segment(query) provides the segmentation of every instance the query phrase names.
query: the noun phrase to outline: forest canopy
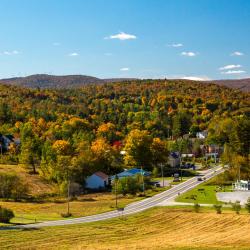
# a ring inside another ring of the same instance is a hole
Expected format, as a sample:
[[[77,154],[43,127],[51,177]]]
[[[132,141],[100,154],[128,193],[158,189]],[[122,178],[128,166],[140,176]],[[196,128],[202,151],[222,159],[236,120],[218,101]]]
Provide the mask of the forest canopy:
[[[10,153],[19,163],[29,165],[35,174],[39,165],[39,171],[47,178],[56,182],[63,182],[69,173],[80,181],[87,175],[98,170],[103,170],[110,175],[122,169],[120,151],[123,147],[132,152],[134,147],[143,152],[148,152],[143,159],[134,153],[125,157],[125,164],[129,167],[144,164],[149,170],[157,162],[163,161],[156,155],[160,155],[158,151],[168,152],[164,145],[167,138],[175,139],[182,138],[187,134],[193,138],[198,131],[208,130],[210,134],[209,139],[212,143],[227,144],[231,150],[235,149],[236,153],[245,157],[244,147],[235,139],[227,139],[225,133],[231,133],[230,128],[223,132],[224,124],[233,124],[236,119],[240,121],[234,127],[237,131],[239,138],[250,135],[246,130],[241,131],[241,124],[247,128],[250,124],[242,120],[250,121],[250,95],[241,91],[207,83],[177,80],[133,80],[123,82],[87,85],[83,87],[74,89],[31,89],[4,85],[0,85],[0,134],[9,134],[21,139],[21,145],[18,150],[12,145],[9,149]],[[140,145],[128,145],[135,137],[137,141],[143,140]],[[220,128],[216,128],[216,124],[222,124]],[[234,141],[237,145],[231,146]],[[244,145],[249,145],[246,141]]]

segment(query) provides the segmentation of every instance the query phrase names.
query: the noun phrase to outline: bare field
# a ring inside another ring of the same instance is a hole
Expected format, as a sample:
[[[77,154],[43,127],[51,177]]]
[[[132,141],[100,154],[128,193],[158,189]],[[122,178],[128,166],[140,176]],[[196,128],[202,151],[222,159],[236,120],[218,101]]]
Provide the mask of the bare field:
[[[0,238],[0,249],[121,249],[177,249],[181,250],[194,249],[200,249],[204,250],[213,249],[250,249],[250,214],[245,214],[237,215],[231,212],[219,215],[212,211],[204,211],[201,213],[195,213],[188,209],[157,208],[126,218],[115,219],[96,223],[59,227],[44,228],[35,230],[21,230],[1,231]]]

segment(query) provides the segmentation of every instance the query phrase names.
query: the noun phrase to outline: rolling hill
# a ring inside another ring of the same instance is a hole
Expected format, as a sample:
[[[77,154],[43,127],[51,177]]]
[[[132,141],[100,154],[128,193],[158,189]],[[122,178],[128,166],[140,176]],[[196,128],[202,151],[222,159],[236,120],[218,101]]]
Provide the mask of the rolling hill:
[[[25,77],[19,77],[4,79],[0,79],[0,84],[12,85],[31,88],[76,88],[81,87],[88,84],[99,84],[117,82],[139,80],[135,78],[116,78],[102,79],[95,77],[84,75],[71,75],[59,76],[43,74],[35,74],[37,75],[32,75]],[[229,80],[216,80],[204,82],[202,83],[212,83],[232,88],[238,89],[245,92],[250,92],[250,77],[245,79]],[[191,80],[181,80],[184,82],[188,82]]]
[[[221,85],[231,88],[235,88],[241,90],[245,92],[250,92],[250,78],[245,78],[247,79],[228,80],[216,80],[212,82],[219,85]]]
[[[82,86],[86,84],[99,84],[104,82],[104,81],[95,77],[88,76],[82,75],[70,75],[60,76],[41,74],[35,74],[37,75],[32,75],[25,77],[20,77],[5,79],[0,80],[0,83],[4,84],[8,84],[25,87],[34,88],[71,88],[78,87]]]

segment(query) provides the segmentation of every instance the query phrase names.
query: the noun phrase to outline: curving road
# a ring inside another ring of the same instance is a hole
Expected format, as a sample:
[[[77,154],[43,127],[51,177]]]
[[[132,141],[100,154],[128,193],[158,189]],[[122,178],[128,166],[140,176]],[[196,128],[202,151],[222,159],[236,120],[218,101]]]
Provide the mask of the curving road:
[[[160,193],[152,197],[144,199],[144,200],[132,203],[126,206],[122,212],[117,210],[95,215],[71,219],[64,220],[50,221],[33,224],[22,225],[13,227],[10,228],[38,228],[50,226],[58,226],[76,224],[90,222],[100,221],[113,218],[118,217],[122,215],[128,215],[140,212],[145,210],[156,206],[163,202],[172,201],[179,193],[183,193],[199,185],[203,181],[198,181],[196,176],[184,182],[174,186],[170,189]],[[207,180],[223,172],[223,168],[219,166],[205,172],[203,176]]]

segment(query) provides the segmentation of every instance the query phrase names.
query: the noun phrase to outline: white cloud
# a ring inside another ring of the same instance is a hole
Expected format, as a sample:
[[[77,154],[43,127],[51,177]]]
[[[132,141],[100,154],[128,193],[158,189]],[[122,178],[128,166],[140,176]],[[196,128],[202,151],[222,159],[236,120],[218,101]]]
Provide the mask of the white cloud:
[[[182,52],[181,55],[184,56],[192,57],[197,56],[197,53],[193,52]]]
[[[68,54],[68,56],[75,57],[75,56],[79,56],[79,54],[75,52],[71,52],[73,53]]]
[[[120,71],[129,71],[131,69],[127,67],[123,67],[125,68],[121,68]]]
[[[232,69],[241,68],[242,66],[238,64],[237,65],[231,64],[229,65],[227,65],[219,68],[219,70],[228,70]]]
[[[243,56],[245,54],[243,53],[238,51],[234,51],[236,52],[231,53],[231,56]]]
[[[167,45],[170,47],[178,48],[179,47],[183,47],[183,44],[181,43],[175,43]]]
[[[221,74],[242,74],[247,72],[243,70],[229,70],[225,72],[221,72]]]
[[[127,40],[136,39],[137,37],[135,35],[129,34],[122,32],[119,33],[114,35],[111,35],[107,37],[104,38],[107,39],[112,39]]]
[[[1,54],[6,55],[15,55],[20,54],[20,52],[16,50],[12,50],[14,51],[5,51]]]
[[[181,79],[191,80],[196,81],[207,81],[212,80],[206,76],[183,76],[185,77],[181,77]]]

